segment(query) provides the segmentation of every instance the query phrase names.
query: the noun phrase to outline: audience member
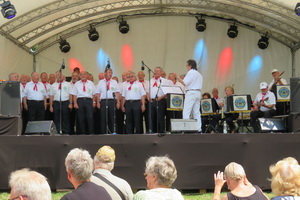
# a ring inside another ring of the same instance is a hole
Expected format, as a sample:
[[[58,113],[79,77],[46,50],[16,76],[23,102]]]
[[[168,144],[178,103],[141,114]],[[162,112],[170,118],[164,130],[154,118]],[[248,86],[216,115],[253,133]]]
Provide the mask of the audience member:
[[[13,172],[10,174],[9,181],[9,185],[11,189],[10,194],[10,200],[51,200],[52,196],[51,195],[51,190],[49,185],[45,177],[39,173],[34,171],[30,171],[29,169],[25,168]]]
[[[253,185],[247,180],[245,172],[242,166],[241,165],[234,162],[230,162],[225,168],[224,173],[224,178],[223,176],[223,172],[218,171],[218,173],[214,174],[215,186],[213,200],[221,200],[219,199],[226,200],[268,200],[268,197],[266,197],[259,187],[255,185]],[[230,191],[230,192],[225,195],[221,198],[220,196],[221,190],[225,182],[226,182]]]
[[[182,200],[184,199],[180,192],[176,189],[172,189],[170,188],[176,179],[177,177],[177,171],[174,163],[171,159],[166,156],[156,157],[158,156],[153,156],[148,159],[146,163],[146,167],[144,175],[147,182],[147,186],[148,190],[142,190],[138,192],[134,195],[134,200],[171,200],[169,199],[176,200]]]
[[[94,170],[95,168],[92,178],[91,176],[91,181],[105,188],[113,200],[132,200],[133,196],[133,193],[131,188],[127,181],[116,176],[111,173],[114,167],[114,163],[116,158],[114,149],[109,146],[104,146],[99,149],[94,158]]]
[[[90,181],[93,169],[93,161],[88,151],[76,148],[70,151],[67,156],[65,160],[65,164],[68,177],[69,180],[75,188],[72,192],[65,195],[60,200],[89,200],[93,199],[106,200],[111,200],[111,198],[107,192],[103,187],[99,186],[94,183]]]
[[[273,200],[299,200],[300,198],[300,167],[297,160],[296,159],[291,157],[287,157],[282,160],[278,161],[275,165],[270,166],[269,170],[272,176],[271,180],[271,184],[272,192],[277,196],[270,199]]]

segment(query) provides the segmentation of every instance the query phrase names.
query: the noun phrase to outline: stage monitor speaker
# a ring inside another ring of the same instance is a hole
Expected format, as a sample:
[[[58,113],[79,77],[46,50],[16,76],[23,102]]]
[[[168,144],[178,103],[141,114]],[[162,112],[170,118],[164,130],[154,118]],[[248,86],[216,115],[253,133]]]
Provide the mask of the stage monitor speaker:
[[[25,134],[26,135],[52,135],[57,134],[57,131],[55,125],[53,121],[29,121],[26,127]]]
[[[298,133],[300,133],[300,114],[299,112],[297,113],[292,113],[289,115],[289,119],[288,123],[289,127],[289,132]]]
[[[290,110],[292,112],[300,112],[300,100],[299,102],[300,96],[300,77],[295,77],[297,78],[290,78],[290,90],[291,88]]]
[[[190,132],[197,133],[198,131],[198,125],[197,120],[191,119],[171,119],[171,132]]]
[[[5,82],[0,82],[0,116],[3,117],[19,117],[21,116],[20,97],[20,82],[18,81],[3,81]]]
[[[261,128],[261,132],[284,132],[286,129],[284,124],[284,120],[283,119],[269,118],[259,118],[260,128]]]

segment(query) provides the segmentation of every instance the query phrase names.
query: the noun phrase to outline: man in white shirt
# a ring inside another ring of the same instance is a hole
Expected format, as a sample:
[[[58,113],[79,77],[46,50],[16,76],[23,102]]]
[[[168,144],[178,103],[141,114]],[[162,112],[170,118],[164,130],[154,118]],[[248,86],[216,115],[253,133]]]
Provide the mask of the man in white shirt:
[[[171,81],[161,77],[161,75],[163,71],[161,67],[156,67],[154,70],[154,76],[150,81],[150,85],[151,89],[148,100],[151,104],[151,123],[149,123],[149,126],[152,130],[152,132],[157,133],[164,133],[165,131],[165,123],[166,103],[166,94],[162,91],[162,86],[171,86],[173,85]]]
[[[128,73],[129,77],[129,81],[125,86],[123,89],[122,98],[122,111],[125,112],[126,118],[126,132],[127,134],[131,134],[135,133],[137,134],[141,134],[143,133],[142,120],[142,112],[144,112],[146,108],[145,105],[145,99],[146,93],[141,82],[136,81],[136,76],[134,72],[130,72]]]
[[[254,108],[254,109],[250,114],[250,123],[253,128],[254,132],[257,133],[260,131],[258,124],[257,119],[262,117],[265,118],[270,118],[276,114],[276,109],[275,104],[276,106],[276,100],[275,96],[273,92],[269,91],[268,84],[265,82],[261,82],[260,85],[261,92],[257,94],[256,98],[253,104]]]
[[[80,78],[81,80],[76,82],[73,88],[71,93],[73,96],[74,108],[77,109],[77,115],[78,125],[77,134],[94,134],[93,115],[93,109],[96,105],[96,101],[94,99],[95,90],[95,86],[93,82],[87,80],[88,74],[86,71],[82,71],[81,73],[80,71]]]
[[[268,86],[269,90],[273,92],[274,94],[276,91],[276,87],[274,86],[279,85],[286,85],[287,83],[288,82],[284,79],[280,77],[280,73],[277,69],[273,69],[271,72],[273,79],[269,84]]]
[[[45,111],[47,107],[46,91],[44,85],[40,82],[39,81],[39,74],[36,72],[32,72],[31,77],[32,81],[28,82],[25,87],[24,92],[23,104],[25,110],[28,110],[28,121],[37,121],[44,120],[45,116]]]
[[[150,131],[149,130],[149,113],[148,111],[149,107],[148,102],[149,90],[149,81],[147,80],[145,80],[145,75],[143,71],[139,71],[137,77],[138,75],[138,82],[140,82],[143,86],[144,89],[146,93],[145,103],[146,109],[142,114],[142,118],[143,117],[145,122],[146,132]]]
[[[65,81],[64,80],[65,76],[60,73],[57,73],[56,76],[57,82],[53,83],[50,88],[50,110],[54,115],[54,122],[59,133],[70,134],[70,109],[72,109],[72,95],[70,94],[72,89],[70,83]]]
[[[202,75],[197,71],[197,65],[195,60],[188,60],[186,66],[188,70],[188,72],[183,80],[179,77],[178,80],[180,82],[185,86],[186,90],[183,113],[183,119],[190,119],[191,112],[193,115],[194,119],[197,119],[198,125],[198,133],[202,133],[201,126],[202,126],[200,108],[201,92],[203,81]]]
[[[110,133],[114,133],[118,131],[116,129],[115,131],[116,123],[114,119],[116,114],[116,112],[115,111],[120,108],[120,91],[118,83],[114,80],[112,78],[113,73],[112,69],[109,68],[105,70],[105,79],[100,80],[97,86],[96,90],[97,102],[97,106],[100,110],[100,133],[103,134]]]
[[[75,129],[76,131],[75,127],[79,126],[77,124],[77,110],[73,108],[71,111],[70,118],[70,134],[73,135],[75,134]],[[79,79],[79,73],[77,71],[72,73],[72,78],[70,82],[72,90],[73,90],[73,88],[75,84]],[[73,100],[73,95],[72,98]]]
[[[53,115],[50,111],[49,109],[50,103],[50,93],[49,95],[50,91],[50,87],[48,75],[46,72],[42,72],[40,76],[40,79],[43,84],[45,88],[47,101],[47,108],[45,112],[45,120],[53,120]]]
[[[274,94],[276,98],[277,94],[276,86],[281,85],[287,85],[287,81],[284,79],[280,77],[283,73],[284,72],[280,73],[277,69],[273,69],[271,73],[273,78],[272,82],[270,82],[269,87],[268,85],[270,91],[274,93]],[[287,112],[289,109],[289,102],[277,102],[276,105],[276,111],[278,115],[284,115],[288,114]]]
[[[114,167],[114,163],[116,158],[114,149],[109,146],[105,145],[106,146],[101,147],[98,151],[94,157],[94,167],[95,169],[91,178],[91,182],[95,183],[96,184],[105,188],[105,189],[113,200],[132,200],[133,198],[133,193],[131,187],[126,180],[123,179],[116,176],[111,173]]]

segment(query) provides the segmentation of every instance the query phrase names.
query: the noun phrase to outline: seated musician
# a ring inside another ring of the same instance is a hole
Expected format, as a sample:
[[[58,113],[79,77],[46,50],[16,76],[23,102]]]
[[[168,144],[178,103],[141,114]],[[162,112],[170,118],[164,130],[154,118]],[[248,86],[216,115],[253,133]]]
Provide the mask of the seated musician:
[[[268,84],[265,82],[261,82],[260,85],[261,92],[257,94],[256,98],[253,104],[254,108],[254,109],[250,114],[250,123],[253,128],[254,133],[256,133],[260,131],[258,122],[257,121],[258,118],[262,117],[266,118],[270,118],[276,114],[276,106],[275,108],[276,101],[275,96],[273,92],[269,91]]]
[[[229,133],[236,133],[236,128],[233,121],[237,119],[239,117],[239,113],[224,113],[224,117],[225,117],[224,119],[228,125],[229,127]],[[234,88],[231,86],[227,86],[226,88],[225,86],[225,91],[226,97],[228,97],[234,95]],[[219,107],[223,108],[224,106],[224,102],[220,102],[222,103],[219,103]]]
[[[207,128],[207,127],[209,124],[209,117],[207,116],[203,116],[202,114],[201,118],[202,124],[202,131],[205,132],[206,132]],[[203,93],[202,95],[202,99],[210,99],[211,97],[211,95],[210,94],[206,92],[207,93]]]

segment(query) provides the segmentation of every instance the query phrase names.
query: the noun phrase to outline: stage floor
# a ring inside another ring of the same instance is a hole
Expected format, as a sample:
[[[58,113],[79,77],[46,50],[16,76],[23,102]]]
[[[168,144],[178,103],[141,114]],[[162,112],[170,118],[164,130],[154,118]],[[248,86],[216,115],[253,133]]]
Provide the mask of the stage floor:
[[[210,189],[214,188],[213,174],[219,170],[223,171],[225,166],[230,162],[234,161],[243,165],[247,174],[248,179],[253,183],[258,185],[264,189],[270,189],[270,184],[268,180],[270,176],[268,169],[270,165],[285,157],[291,156],[300,161],[300,134],[282,133],[263,133],[257,134],[174,134],[162,136],[145,134],[143,135],[105,135],[59,136],[1,136],[0,143],[0,158],[2,162],[2,166],[0,170],[0,189],[4,190],[8,189],[8,175],[14,170],[26,167],[43,173],[48,179],[52,189],[62,189],[73,188],[69,182],[65,171],[64,160],[68,152],[75,147],[86,149],[90,152],[93,157],[99,148],[103,145],[110,145],[116,150],[116,160],[114,174],[127,180],[134,189],[145,188],[146,184],[143,174],[145,166],[145,161],[148,157],[156,155],[169,155],[174,161],[178,171],[178,178],[173,186],[179,189]]]

